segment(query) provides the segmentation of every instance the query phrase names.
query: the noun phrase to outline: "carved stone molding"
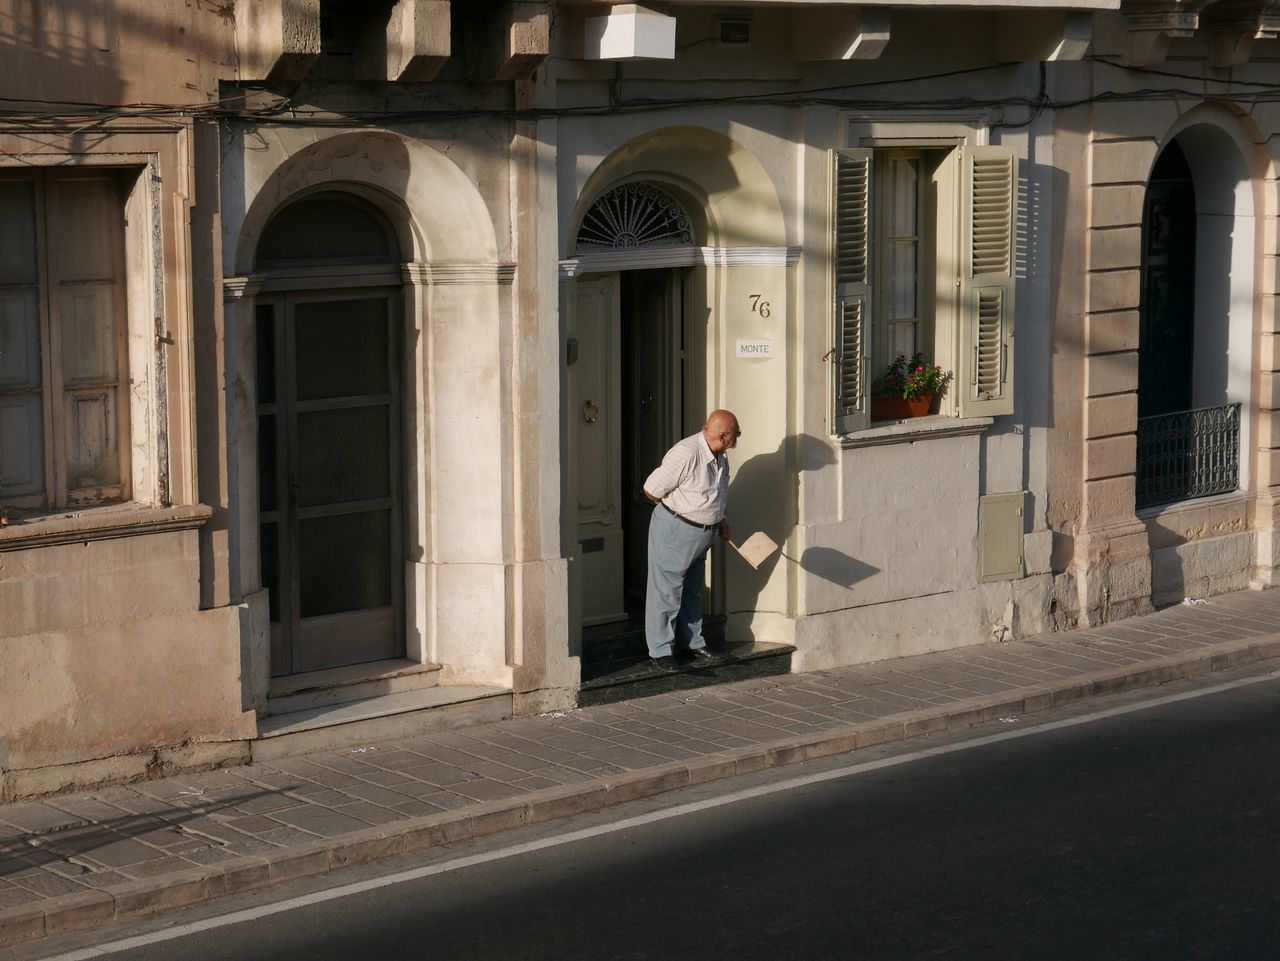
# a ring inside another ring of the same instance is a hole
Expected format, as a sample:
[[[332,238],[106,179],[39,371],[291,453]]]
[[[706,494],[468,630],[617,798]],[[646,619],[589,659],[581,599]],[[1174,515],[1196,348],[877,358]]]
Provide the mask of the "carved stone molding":
[[[1175,37],[1191,37],[1199,26],[1200,14],[1210,0],[1131,0],[1121,7],[1127,30],[1125,61],[1133,66],[1146,66],[1159,63],[1165,59],[1170,44]]]
[[[1237,67],[1248,61],[1255,41],[1259,39],[1274,39],[1280,35],[1280,0],[1221,0],[1206,9],[1203,19],[1208,35],[1211,66],[1222,69]]]

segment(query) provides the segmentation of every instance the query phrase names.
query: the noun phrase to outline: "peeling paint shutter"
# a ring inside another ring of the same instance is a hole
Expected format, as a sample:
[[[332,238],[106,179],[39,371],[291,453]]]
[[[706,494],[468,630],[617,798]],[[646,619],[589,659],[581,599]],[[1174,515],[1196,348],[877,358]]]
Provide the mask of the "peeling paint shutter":
[[[871,206],[872,151],[865,149],[842,149],[834,152],[832,212],[834,265],[833,384],[834,407],[833,424],[835,433],[845,433],[865,427],[869,423],[866,379],[867,335],[871,288]]]
[[[967,147],[963,156],[965,241],[960,288],[961,353],[958,364],[956,392],[961,416],[992,416],[1013,413],[1014,311],[1017,161],[1012,148],[1004,147]]]

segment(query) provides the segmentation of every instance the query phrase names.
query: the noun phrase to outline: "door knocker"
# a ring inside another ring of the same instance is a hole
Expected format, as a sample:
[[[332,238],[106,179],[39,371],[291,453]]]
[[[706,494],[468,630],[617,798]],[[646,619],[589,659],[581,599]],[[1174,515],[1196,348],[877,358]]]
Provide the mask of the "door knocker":
[[[589,400],[584,405],[582,411],[584,421],[589,424],[595,423],[599,415],[599,408],[594,402]]]

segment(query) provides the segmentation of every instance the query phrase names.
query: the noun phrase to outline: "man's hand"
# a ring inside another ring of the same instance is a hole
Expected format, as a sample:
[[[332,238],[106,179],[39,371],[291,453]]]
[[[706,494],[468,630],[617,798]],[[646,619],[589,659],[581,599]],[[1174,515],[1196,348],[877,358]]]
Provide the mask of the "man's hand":
[[[722,519],[719,523],[719,535],[723,540],[727,542],[731,540],[731,528],[727,519]]]

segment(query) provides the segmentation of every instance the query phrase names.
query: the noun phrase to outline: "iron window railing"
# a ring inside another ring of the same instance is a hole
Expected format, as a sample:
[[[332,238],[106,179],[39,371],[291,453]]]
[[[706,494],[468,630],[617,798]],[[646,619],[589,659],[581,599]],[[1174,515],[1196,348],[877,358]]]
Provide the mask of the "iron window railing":
[[[1141,508],[1234,491],[1239,483],[1240,403],[1223,406],[1183,411],[1137,419],[1136,506]]]

